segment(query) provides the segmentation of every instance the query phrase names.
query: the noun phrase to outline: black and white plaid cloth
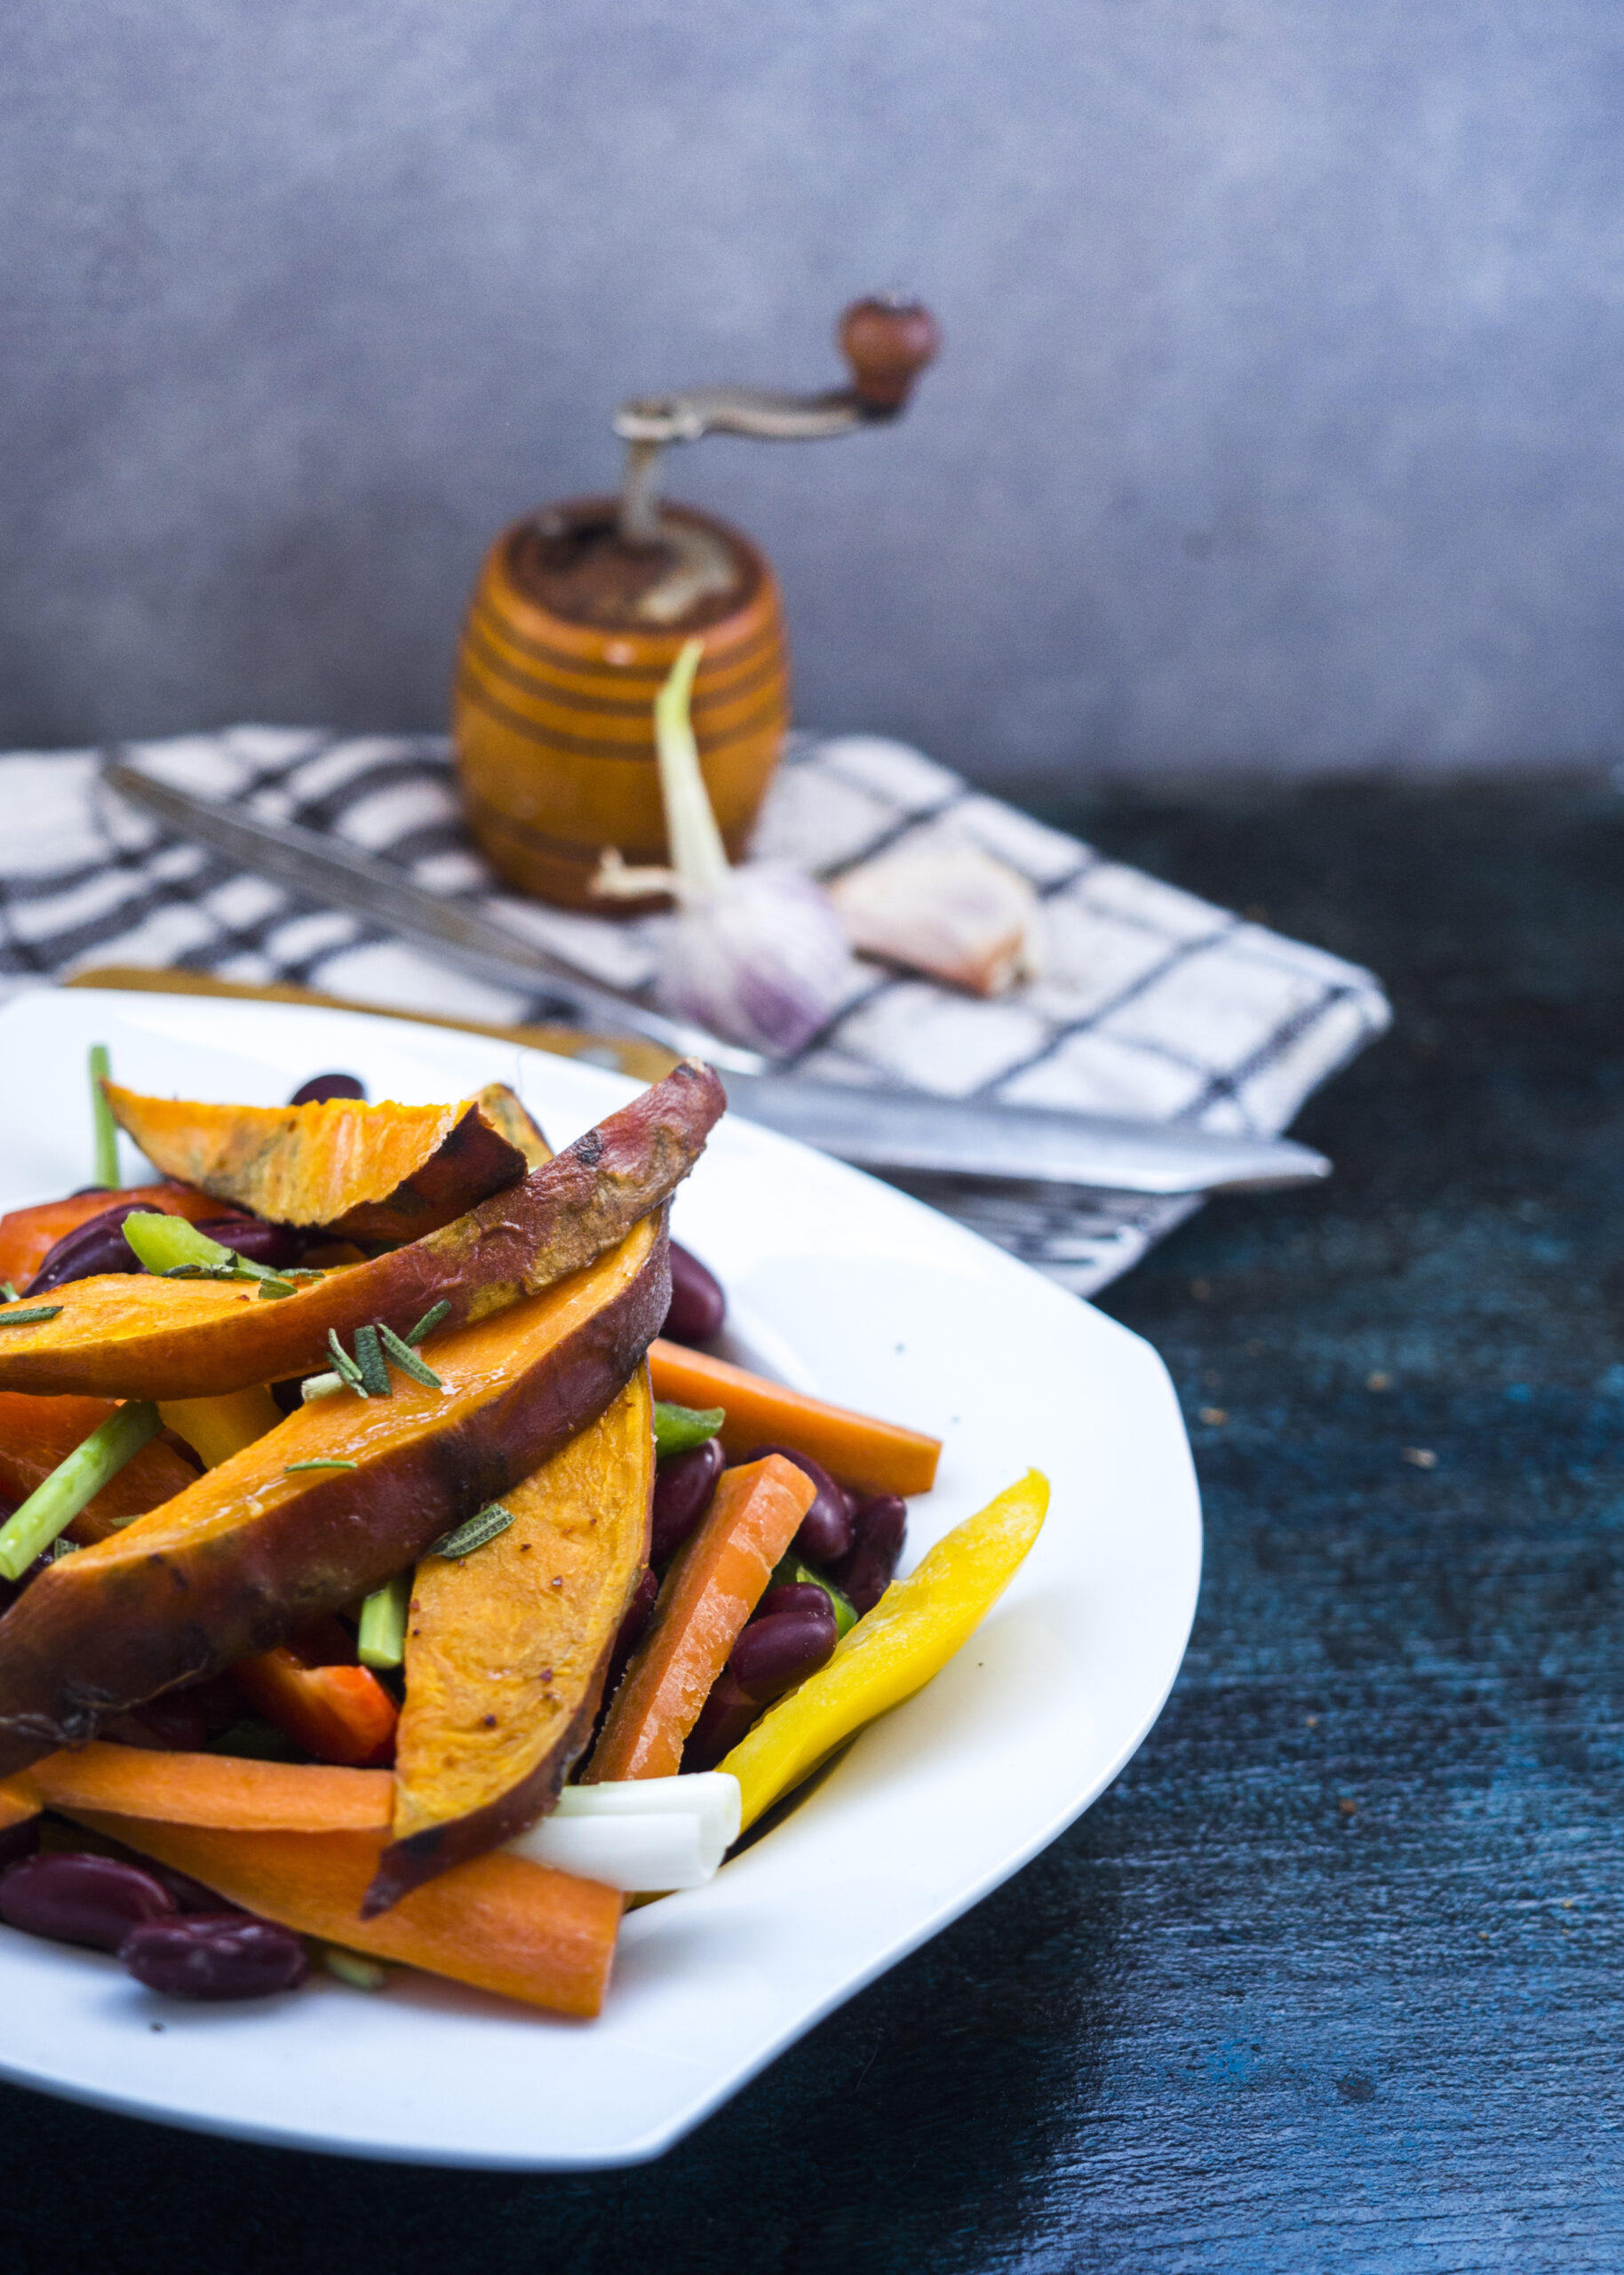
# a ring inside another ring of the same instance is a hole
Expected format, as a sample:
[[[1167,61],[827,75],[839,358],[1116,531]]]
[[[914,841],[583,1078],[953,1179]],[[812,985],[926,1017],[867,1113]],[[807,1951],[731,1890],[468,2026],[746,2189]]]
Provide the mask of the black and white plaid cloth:
[[[911,746],[877,737],[794,738],[758,826],[755,849],[829,877],[901,841],[967,840],[1024,874],[1040,894],[1045,932],[1042,976],[991,1002],[864,963],[848,1002],[800,1065],[821,1076],[1191,1124],[1217,1131],[1278,1134],[1317,1086],[1388,1026],[1389,1008],[1373,976],[1315,948],[1290,941],[1120,863],[980,793]],[[473,978],[350,916],[301,899],[165,831],[100,786],[98,751],[0,755],[0,973],[9,989],[98,963],[176,966],[245,982],[290,981],[360,1002],[499,1023],[568,1018],[560,1003]],[[425,889],[478,899],[493,915],[619,987],[645,988],[657,970],[664,919],[582,917],[521,900],[501,890],[463,831],[446,742],[432,737],[339,737],[311,730],[243,727],[125,747],[125,759],[190,792],[333,834],[392,861]],[[1082,1295],[1123,1273],[1195,1203],[933,1178],[911,1187]]]

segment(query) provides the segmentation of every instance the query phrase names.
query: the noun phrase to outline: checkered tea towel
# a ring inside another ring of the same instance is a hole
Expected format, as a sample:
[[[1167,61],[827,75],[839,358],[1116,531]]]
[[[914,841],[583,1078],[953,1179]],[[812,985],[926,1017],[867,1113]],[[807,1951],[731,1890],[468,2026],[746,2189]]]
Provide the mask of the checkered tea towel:
[[[1186,1123],[1218,1131],[1278,1134],[1314,1089],[1389,1024],[1388,1005],[1371,975],[1317,949],[1287,940],[1120,863],[983,794],[911,746],[874,736],[794,737],[760,818],[754,849],[830,878],[884,847],[938,838],[968,840],[1027,875],[1041,897],[1046,933],[1042,977],[991,1002],[865,963],[849,1001],[799,1064],[825,1078]],[[569,1018],[558,1002],[474,979],[358,920],[295,897],[173,835],[100,786],[96,751],[0,755],[0,973],[11,986],[102,962],[187,968],[245,982],[290,981],[365,1002],[504,1023]],[[421,887],[479,900],[492,914],[618,987],[645,988],[657,967],[665,918],[591,918],[547,909],[503,892],[464,833],[444,740],[244,727],[127,746],[120,754],[179,786],[275,818],[325,830],[395,862]],[[1082,1295],[1108,1283],[1190,1212],[1195,1202],[936,1177],[906,1180],[918,1193]]]

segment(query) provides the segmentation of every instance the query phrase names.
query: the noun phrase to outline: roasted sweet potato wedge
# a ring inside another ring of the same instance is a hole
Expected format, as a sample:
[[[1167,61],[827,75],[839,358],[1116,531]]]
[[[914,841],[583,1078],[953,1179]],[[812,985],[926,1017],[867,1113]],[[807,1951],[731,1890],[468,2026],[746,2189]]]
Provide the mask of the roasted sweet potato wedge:
[[[68,1456],[115,1413],[114,1401],[85,1398],[36,1398],[15,1393],[0,1393],[0,1493],[14,1505],[20,1505]],[[144,1447],[100,1491],[68,1528],[71,1537],[79,1543],[98,1540],[170,1499],[196,1480],[197,1470],[172,1443],[159,1436]]]
[[[489,1092],[451,1105],[410,1106],[338,1098],[274,1109],[146,1097],[104,1080],[103,1088],[116,1121],[163,1174],[276,1224],[326,1227],[337,1235],[367,1242],[398,1242],[437,1229],[527,1174],[526,1148],[510,1142],[502,1127],[520,1104],[504,1086],[499,1107]]]
[[[652,1395],[641,1368],[601,1418],[502,1500],[514,1521],[496,1540],[459,1563],[432,1556],[417,1568],[405,1654],[406,1696],[396,1734],[394,1832],[364,1907],[370,1917],[430,1877],[513,1838],[545,1813],[591,1734],[617,1632],[647,1560],[654,1466]]]
[[[65,1284],[44,1299],[55,1316],[12,1326],[7,1314],[36,1307],[0,1305],[0,1390],[176,1399],[208,1396],[326,1368],[330,1329],[347,1341],[356,1327],[380,1321],[404,1335],[441,1299],[450,1304],[447,1327],[476,1321],[584,1268],[623,1239],[633,1224],[665,1200],[691,1167],[727,1101],[720,1081],[710,1068],[688,1062],[521,1181],[443,1228],[387,1255],[341,1269],[279,1301],[264,1301],[244,1283],[115,1275]]]
[[[157,1509],[106,1540],[55,1563],[29,1586],[0,1624],[0,1777],[59,1746],[84,1742],[120,1711],[278,1643],[308,1619],[351,1602],[423,1555],[446,1531],[523,1481],[601,1414],[640,1364],[669,1303],[669,1261],[663,1215],[645,1217],[615,1250],[559,1286],[432,1344],[439,1390],[398,1377],[390,1397],[360,1401],[345,1393],[305,1407]]]

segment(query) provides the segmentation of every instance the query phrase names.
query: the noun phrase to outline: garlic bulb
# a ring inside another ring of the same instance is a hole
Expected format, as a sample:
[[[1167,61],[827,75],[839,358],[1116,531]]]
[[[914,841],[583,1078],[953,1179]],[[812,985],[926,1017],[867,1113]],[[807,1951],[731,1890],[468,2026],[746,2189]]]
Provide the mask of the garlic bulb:
[[[593,890],[605,897],[631,898],[666,891],[678,902],[656,979],[656,994],[665,1010],[699,1022],[727,1040],[783,1057],[804,1046],[840,1007],[855,976],[846,934],[827,894],[813,880],[783,864],[764,861],[730,867],[704,783],[689,715],[690,694],[703,643],[687,641],[655,703],[656,741],[673,867],[628,867],[611,848],[603,856]]]
[[[999,994],[1037,970],[1040,909],[1032,886],[1015,871],[969,844],[935,842],[911,848],[905,844],[854,869],[834,884],[831,896],[855,947],[935,977],[986,997]]]

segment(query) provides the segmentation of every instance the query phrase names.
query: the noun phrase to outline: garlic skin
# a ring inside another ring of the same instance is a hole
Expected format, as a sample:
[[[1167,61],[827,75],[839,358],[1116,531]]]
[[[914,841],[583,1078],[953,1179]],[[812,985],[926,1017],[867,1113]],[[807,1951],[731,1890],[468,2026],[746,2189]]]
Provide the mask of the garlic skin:
[[[827,1023],[849,990],[854,973],[845,932],[826,893],[810,879],[783,864],[763,862],[741,865],[709,897],[682,904],[672,927],[655,986],[662,1008],[705,1025],[726,1039],[780,1057],[799,1050]]]
[[[836,882],[830,894],[854,947],[930,975],[985,997],[1007,992],[1020,978],[1035,976],[1039,965],[1040,905],[1031,885],[1015,870],[967,843],[939,843],[898,848],[859,866]]]
[[[856,973],[843,926],[824,889],[801,873],[776,861],[729,866],[705,786],[690,722],[689,700],[703,643],[687,641],[655,703],[656,741],[672,868],[628,867],[616,850],[606,848],[593,890],[608,899],[668,891],[678,904],[654,985],[661,1008],[707,1027],[726,1041],[784,1057],[802,1048],[831,1018],[851,991]]]

